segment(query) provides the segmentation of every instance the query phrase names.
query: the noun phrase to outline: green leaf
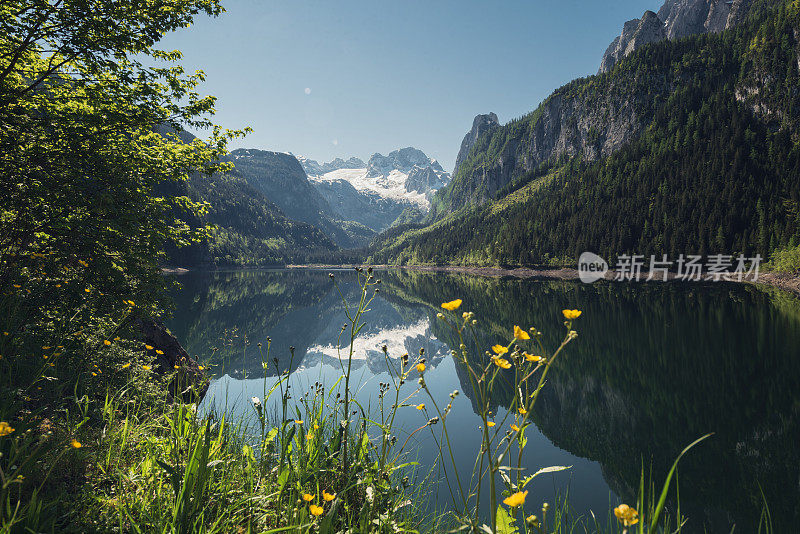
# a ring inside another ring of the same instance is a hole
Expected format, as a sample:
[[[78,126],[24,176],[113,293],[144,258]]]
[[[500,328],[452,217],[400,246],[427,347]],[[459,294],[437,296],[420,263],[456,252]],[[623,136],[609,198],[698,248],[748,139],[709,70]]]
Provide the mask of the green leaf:
[[[497,524],[496,527],[496,534],[518,534],[519,530],[515,525],[515,519],[511,517],[503,506],[498,505],[496,517]]]
[[[702,441],[710,437],[714,433],[709,433],[699,438],[690,444],[678,455],[671,468],[664,483],[661,494],[650,523],[650,532],[654,532],[665,504],[671,480],[676,470],[680,460],[689,450]]]
[[[543,468],[525,478],[520,484],[520,488],[523,488],[536,477],[543,474],[552,473],[563,471],[570,469],[573,466],[552,466]]]

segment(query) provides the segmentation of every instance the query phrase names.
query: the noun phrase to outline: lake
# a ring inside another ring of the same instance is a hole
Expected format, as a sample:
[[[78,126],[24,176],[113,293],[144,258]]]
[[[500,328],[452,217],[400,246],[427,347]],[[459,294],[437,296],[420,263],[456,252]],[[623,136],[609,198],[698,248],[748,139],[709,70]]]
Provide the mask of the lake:
[[[681,508],[695,531],[707,527],[710,532],[751,532],[763,508],[762,489],[778,532],[791,531],[800,521],[800,303],[795,297],[772,289],[734,283],[632,283],[523,280],[401,270],[376,271],[383,284],[357,340],[353,365],[359,403],[376,407],[380,382],[390,382],[382,345],[394,361],[406,352],[413,357],[425,348],[428,387],[443,406],[454,389],[460,392],[447,419],[456,444],[455,456],[464,473],[470,473],[481,436],[466,375],[449,354],[455,342],[452,332],[437,317],[442,302],[461,297],[463,310],[476,312],[479,355],[497,342],[507,343],[514,325],[539,328],[548,348],[555,348],[564,335],[562,308],[577,308],[584,312],[574,325],[579,334],[550,372],[528,431],[524,465],[531,472],[550,465],[572,466],[569,470],[540,477],[529,487],[528,503],[551,502],[567,493],[576,514],[592,511],[604,521],[610,507],[622,501],[634,504],[643,463],[660,484],[677,454],[690,442],[711,431],[715,435],[696,447],[683,459],[679,471]],[[183,274],[176,277],[182,287],[175,292],[175,311],[169,327],[190,354],[210,364],[215,376],[203,405],[249,418],[254,414],[250,400],[276,381],[274,367],[265,379],[257,344],[271,338],[271,353],[283,368],[292,367],[291,384],[298,396],[317,382],[330,385],[342,374],[335,346],[345,318],[341,298],[325,270],[271,270]],[[431,505],[445,507],[451,498],[435,460],[437,450],[429,432],[412,437],[410,460],[420,461],[415,480],[425,482]],[[406,406],[398,414],[401,440],[427,420],[422,412]],[[346,300],[356,305],[358,293],[353,271],[333,271]],[[492,400],[499,415],[508,407],[511,393],[500,389]],[[415,380],[403,387],[413,392]]]

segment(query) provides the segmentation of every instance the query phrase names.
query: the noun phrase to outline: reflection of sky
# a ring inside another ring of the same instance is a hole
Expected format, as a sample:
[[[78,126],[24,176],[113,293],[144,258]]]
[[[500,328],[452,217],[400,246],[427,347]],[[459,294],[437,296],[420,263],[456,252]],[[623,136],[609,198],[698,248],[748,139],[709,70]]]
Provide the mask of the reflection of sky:
[[[395,357],[409,351],[413,363],[416,354],[408,349],[419,346],[423,339],[426,347],[438,347],[438,358],[428,359],[439,364],[427,367],[426,381],[433,397],[441,410],[448,404],[450,392],[462,389],[453,360],[447,354],[448,348],[431,334],[428,317],[405,324],[396,324],[360,335],[355,342],[355,358],[351,383],[356,399],[373,417],[377,417],[379,382],[392,382],[385,366],[363,364],[373,359],[384,360],[381,346],[387,345],[390,355]],[[591,509],[601,517],[605,516],[610,496],[598,463],[579,458],[554,445],[532,424],[526,432],[528,442],[523,459],[524,473],[530,474],[541,468],[556,465],[572,466],[572,470],[540,477],[526,488],[530,491],[528,499],[532,506],[529,510],[537,510],[542,502],[554,502],[555,495],[569,490],[571,505],[581,514]],[[255,396],[262,399],[276,381],[275,376],[264,379],[235,379],[227,375],[213,381],[203,404],[235,414],[233,421],[243,417],[254,423],[254,413],[250,399]],[[479,417],[474,413],[469,400],[463,392],[455,400],[447,421],[454,456],[462,477],[469,479],[480,444]],[[337,349],[331,345],[315,345],[310,348],[304,361],[291,377],[290,383],[294,398],[290,402],[290,414],[294,409],[296,400],[317,382],[331,386],[342,374],[336,359]],[[426,429],[413,436],[404,452],[404,461],[420,461],[415,484],[421,484],[433,465],[433,483],[426,483],[441,505],[450,504],[450,496],[440,463],[436,462],[438,451],[432,434]],[[398,450],[410,433],[435,415],[432,401],[423,391],[408,401],[412,404],[425,403],[428,408],[427,414],[409,405],[400,409],[395,424]],[[266,413],[280,414],[280,399],[277,390],[269,400],[264,402]],[[401,389],[401,400],[417,389],[416,373],[412,371],[412,376]],[[432,427],[441,439],[442,425]],[[347,347],[341,351],[346,365]],[[501,411],[496,418],[499,422],[505,414]],[[386,404],[390,405],[394,398],[387,397]]]

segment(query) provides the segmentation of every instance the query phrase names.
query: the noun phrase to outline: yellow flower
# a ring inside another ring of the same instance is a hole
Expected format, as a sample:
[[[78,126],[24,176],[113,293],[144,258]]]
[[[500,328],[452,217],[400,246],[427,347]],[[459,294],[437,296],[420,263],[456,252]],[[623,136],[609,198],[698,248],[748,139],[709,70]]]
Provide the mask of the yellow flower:
[[[13,284],[13,287],[18,289],[22,287],[20,284]]]
[[[158,349],[155,350],[156,354],[161,355],[165,354],[164,353],[164,352]]]
[[[508,498],[504,499],[503,503],[512,508],[515,508],[524,504],[526,496],[528,492],[527,490],[523,492],[518,492],[511,495]]]
[[[417,363],[416,369],[419,373],[423,373],[425,371],[426,367],[424,363],[419,363],[418,365]]]
[[[529,334],[518,326],[514,325],[514,338],[517,340],[529,340],[530,338]]]
[[[312,515],[317,516],[321,515],[324,511],[323,507],[311,504],[310,506],[309,504],[309,510]]]
[[[129,362],[124,364],[120,367],[123,369],[127,368],[132,364]]]
[[[88,267],[88,263],[86,261],[82,260],[78,260],[78,263],[85,267]]]
[[[147,365],[142,365],[142,369],[146,371],[149,371],[151,368],[151,366]]]
[[[0,437],[6,436],[14,432],[15,429],[8,424],[7,422],[3,421],[4,422],[0,422]]]
[[[333,500],[336,496],[336,494],[332,494],[328,493],[325,491],[324,490],[322,494],[324,501],[329,501]]]
[[[422,403],[416,406],[416,408],[417,410],[421,410],[420,411],[425,409],[425,405],[426,404]]]
[[[621,504],[614,509],[614,513],[617,518],[625,527],[632,526],[638,523],[638,513],[636,510],[625,504]]]
[[[508,369],[511,368],[511,364],[509,361],[502,358],[497,357],[493,357],[492,360],[497,366],[504,369]]]
[[[314,495],[306,493],[302,495],[303,501],[304,499],[307,503],[315,499]]]
[[[462,302],[462,300],[461,299],[457,299],[452,301],[444,303],[441,304],[441,307],[449,311],[453,311],[457,309],[461,306]]]
[[[111,341],[107,340],[104,340],[103,342],[105,346],[110,346],[112,344]]]
[[[92,376],[96,376],[95,377],[98,375],[96,374],[98,373],[92,372]]]
[[[492,349],[496,354],[500,355],[504,354],[508,352],[508,348],[505,347],[501,345],[497,344],[492,347]]]
[[[70,446],[76,449],[81,448],[82,446],[82,444],[75,439],[73,438],[70,442]]]
[[[118,336],[117,335],[114,339],[114,341],[119,341],[122,339]]]
[[[532,355],[527,353],[523,353],[523,355],[527,361],[532,362],[538,362],[542,360],[542,357],[537,355]]]
[[[520,428],[515,424],[511,424],[510,427],[513,431],[519,432],[520,430]]]
[[[488,421],[487,424],[488,427],[493,427],[497,424],[493,421]]]
[[[83,290],[87,293],[89,293],[92,291],[88,288],[86,288]]]
[[[518,412],[523,415],[527,414],[527,410],[523,407],[519,407],[521,408],[518,408]]]
[[[316,422],[313,424],[313,428],[316,430],[318,430],[320,427]]]
[[[579,310],[573,309],[575,310],[564,309],[562,312],[564,316],[567,320],[572,320],[577,318],[583,313]]]
[[[153,350],[154,347],[146,344],[145,347],[148,350]]]
[[[299,419],[294,421],[296,422],[295,423],[299,425],[302,425],[303,424],[303,420]]]
[[[174,369],[180,369],[180,366],[176,364],[175,366],[174,364]]]
[[[307,441],[308,440],[312,440],[314,437],[314,436],[313,432],[309,432],[306,436]]]

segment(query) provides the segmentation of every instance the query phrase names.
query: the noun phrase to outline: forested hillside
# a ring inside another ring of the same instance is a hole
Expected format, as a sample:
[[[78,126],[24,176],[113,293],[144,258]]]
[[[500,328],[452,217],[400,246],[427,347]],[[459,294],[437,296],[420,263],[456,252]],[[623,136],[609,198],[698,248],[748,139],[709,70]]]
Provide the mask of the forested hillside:
[[[608,73],[575,81],[558,90],[531,114],[484,133],[475,143],[451,184],[436,196],[432,225],[384,235],[372,259],[379,262],[490,264],[571,264],[586,249],[612,258],[621,253],[654,254],[767,254],[796,246],[800,240],[798,205],[800,201],[800,89],[797,82],[800,69],[800,2],[795,0],[774,6],[764,1],[753,7],[748,21],[720,34],[650,44],[619,61]]]
[[[194,201],[208,203],[204,213],[179,213],[178,217],[194,228],[209,226],[206,237],[200,241],[180,248],[171,243],[167,245],[168,263],[182,267],[198,266],[203,267],[258,266],[280,265],[293,261],[305,261],[306,255],[333,251],[338,248],[321,230],[309,224],[292,220],[285,216],[279,208],[250,186],[235,171],[207,176],[196,175],[184,182],[170,185],[169,193],[176,196],[185,195]]]
[[[171,212],[176,220],[196,232],[200,231],[200,238],[187,243],[169,239],[165,244],[167,264],[171,266],[208,268],[281,265],[293,261],[305,261],[309,255],[326,256],[339,248],[323,231],[311,224],[290,218],[265,194],[249,184],[240,168],[231,166],[235,158],[230,155],[221,158],[223,164],[228,164],[231,168],[211,174],[191,173],[186,180],[161,182],[154,193],[168,200],[186,198],[205,207],[201,209],[181,209],[182,202],[175,202]],[[184,130],[178,130],[163,124],[155,128],[158,134],[171,141],[179,143],[196,143],[196,137]]]

